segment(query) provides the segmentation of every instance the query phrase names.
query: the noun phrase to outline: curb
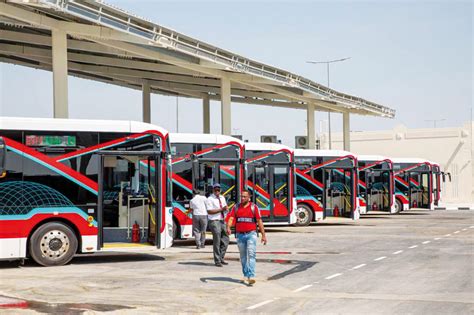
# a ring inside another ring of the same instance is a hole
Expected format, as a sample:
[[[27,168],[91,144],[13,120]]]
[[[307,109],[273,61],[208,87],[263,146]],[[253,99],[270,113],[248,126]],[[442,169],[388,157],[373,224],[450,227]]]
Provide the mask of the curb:
[[[4,297],[0,296],[0,309],[3,308],[27,308],[28,306],[28,302],[26,301],[14,298]]]

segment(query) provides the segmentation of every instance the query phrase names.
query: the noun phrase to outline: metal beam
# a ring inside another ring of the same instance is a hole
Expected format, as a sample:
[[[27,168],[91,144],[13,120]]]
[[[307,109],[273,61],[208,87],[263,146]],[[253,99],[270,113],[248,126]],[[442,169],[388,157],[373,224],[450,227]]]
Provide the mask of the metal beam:
[[[68,77],[67,44],[67,33],[61,30],[53,30],[52,35],[52,60],[53,80],[54,118],[68,118]]]
[[[221,78],[221,129],[221,133],[224,135],[231,135],[232,131],[231,126],[231,81],[227,78]]]

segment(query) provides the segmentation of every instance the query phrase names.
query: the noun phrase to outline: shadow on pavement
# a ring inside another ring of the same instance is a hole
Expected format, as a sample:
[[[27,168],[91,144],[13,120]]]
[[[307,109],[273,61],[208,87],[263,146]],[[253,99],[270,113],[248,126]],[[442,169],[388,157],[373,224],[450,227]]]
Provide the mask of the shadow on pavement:
[[[210,281],[223,282],[228,282],[240,284],[246,286],[248,286],[241,280],[228,277],[204,277],[199,279],[201,280],[199,281],[206,283]]]
[[[187,265],[200,266],[204,266],[215,267],[215,264],[213,263],[197,262],[180,262],[177,264],[183,265]]]

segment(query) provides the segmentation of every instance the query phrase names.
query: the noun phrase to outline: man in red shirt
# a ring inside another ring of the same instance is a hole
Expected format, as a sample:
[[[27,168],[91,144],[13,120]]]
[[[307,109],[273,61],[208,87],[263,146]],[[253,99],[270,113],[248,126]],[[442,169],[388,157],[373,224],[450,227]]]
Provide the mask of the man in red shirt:
[[[261,234],[262,234],[261,242],[266,246],[267,241],[264,228],[258,207],[254,204],[250,202],[250,191],[244,190],[241,195],[241,203],[237,204],[232,208],[227,225],[227,232],[230,236],[231,233],[230,228],[235,220],[235,225],[237,242],[240,254],[240,258],[242,266],[242,270],[245,278],[244,282],[252,286],[255,282],[256,253],[257,237],[257,223]]]

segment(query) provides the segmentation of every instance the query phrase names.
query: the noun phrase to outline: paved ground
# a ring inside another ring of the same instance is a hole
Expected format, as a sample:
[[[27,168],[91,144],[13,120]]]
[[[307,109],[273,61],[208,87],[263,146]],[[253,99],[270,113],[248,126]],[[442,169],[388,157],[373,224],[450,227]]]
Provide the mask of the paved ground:
[[[29,262],[24,267],[14,263],[0,263],[0,296],[28,300],[30,309],[14,309],[19,313],[50,312],[67,312],[71,314],[96,311],[142,312],[206,312],[317,313],[361,313],[474,314],[474,211],[437,211],[415,210],[392,216],[381,214],[367,215],[357,222],[334,220],[304,228],[278,227],[268,228],[269,245],[259,247],[257,285],[248,288],[240,282],[241,276],[236,244],[230,245],[228,257],[229,266],[219,268],[213,267],[210,244],[203,250],[195,250],[191,242],[180,242],[179,246],[165,251],[150,251],[146,254],[126,253],[105,253],[75,258],[70,265],[45,269]]]

